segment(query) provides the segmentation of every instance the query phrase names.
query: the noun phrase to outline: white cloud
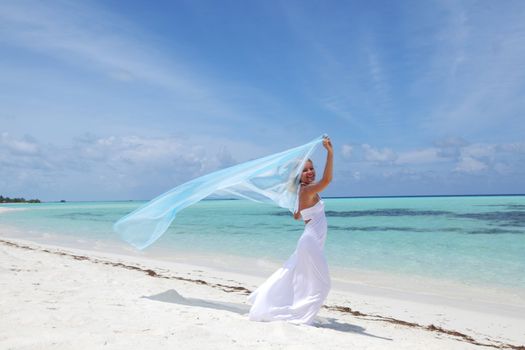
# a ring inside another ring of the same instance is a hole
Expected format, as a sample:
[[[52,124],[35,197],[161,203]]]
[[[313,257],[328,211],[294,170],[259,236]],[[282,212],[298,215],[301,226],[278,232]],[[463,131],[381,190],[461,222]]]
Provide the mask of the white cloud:
[[[22,139],[18,139],[11,137],[8,133],[4,132],[5,133],[0,134],[0,144],[9,149],[15,154],[26,155],[34,155],[39,153],[39,147],[37,143],[33,139],[26,137]]]
[[[398,169],[392,168],[381,173],[384,178],[392,179],[405,180],[420,180],[424,175],[423,173],[412,169]]]
[[[486,164],[476,159],[469,156],[465,156],[460,158],[460,160],[455,169],[455,171],[465,173],[475,173],[480,172],[487,169],[488,168]]]
[[[506,143],[502,144],[490,143],[475,143],[469,144],[463,140],[449,140],[445,142],[437,142],[440,146],[417,149],[411,149],[399,151],[391,148],[381,148],[366,144],[362,144],[358,149],[352,148],[352,155],[356,160],[353,166],[358,168],[352,170],[359,171],[363,174],[377,172],[392,177],[402,172],[406,175],[412,172],[424,172],[428,174],[438,173],[443,174],[454,172],[458,173],[471,174],[479,173],[483,171],[489,171],[508,175],[521,173],[525,165],[525,142]],[[384,169],[388,163],[389,169]]]
[[[188,96],[201,93],[203,87],[194,83],[188,73],[184,72],[184,67],[179,67],[175,64],[166,62],[155,48],[145,46],[142,41],[148,40],[133,25],[114,15],[97,8],[79,4],[67,3],[58,4],[33,2],[29,3],[15,2],[9,5],[5,4],[0,8],[0,18],[3,23],[3,32],[0,39],[10,44],[23,47],[81,65],[89,64],[83,68],[99,69],[120,80],[125,80],[134,77],[177,90],[181,92],[185,89],[189,92]],[[120,33],[132,34],[129,37]]]
[[[195,123],[197,116],[201,118],[220,117],[222,122],[247,122],[256,123],[262,112],[254,112],[254,104],[265,104],[266,108],[280,106],[275,98],[252,86],[242,85],[232,80],[210,78],[211,74],[202,73],[212,69],[208,66],[199,66],[205,62],[194,62],[187,59],[179,51],[171,50],[155,45],[159,38],[151,34],[117,14],[108,12],[102,7],[92,3],[68,2],[18,2],[4,3],[0,6],[0,20],[2,27],[0,34],[0,43],[9,47],[22,48],[41,55],[55,58],[92,75],[94,73],[136,86],[151,88],[164,89],[169,92],[171,101],[176,101],[177,109],[193,116],[192,122]]]
[[[425,149],[413,150],[399,153],[397,158],[395,161],[396,164],[428,164],[441,162],[449,160],[441,156],[439,149],[435,148],[427,148]]]
[[[525,142],[514,142],[516,143],[511,143],[503,144],[498,147],[499,149],[506,152],[517,153],[521,153],[525,154]]]
[[[59,146],[40,142],[30,136],[16,137],[3,132],[0,136],[0,183],[5,194],[40,197],[43,192],[47,193],[47,198],[56,199],[66,198],[81,199],[98,198],[102,199],[139,198],[149,198],[190,179],[233,164],[237,162],[231,152],[241,161],[249,159],[246,155],[265,155],[266,153],[249,146],[219,139],[206,141],[176,137],[140,137],[135,135],[102,137],[87,135],[77,138],[72,144]],[[389,148],[377,148],[367,144],[352,148],[353,163],[350,169],[344,169],[344,164],[340,164],[341,170],[347,174],[347,180],[363,183],[365,187],[380,178],[387,178],[393,183],[397,181],[418,181],[419,190],[424,192],[426,187],[437,184],[454,173],[459,174],[468,182],[474,176],[493,177],[493,183],[503,177],[519,179],[525,167],[525,159],[521,142],[510,144],[485,144],[481,147],[466,147],[458,158],[444,158],[439,155],[437,148],[420,149],[397,152]],[[98,197],[90,197],[94,191]],[[433,158],[436,163],[428,163]]]
[[[341,153],[344,159],[350,159],[352,155],[353,151],[353,146],[347,144],[343,144],[341,148]]]
[[[375,148],[367,144],[362,144],[362,148],[364,152],[364,158],[366,161],[378,163],[391,163],[395,161],[397,157],[396,153],[389,148],[385,148],[381,149]]]
[[[388,107],[391,103],[389,83],[388,82],[385,70],[379,56],[378,50],[373,49],[371,44],[367,47],[368,57],[368,65],[372,82],[377,94],[379,102],[384,106],[382,107]]]
[[[478,144],[472,144],[461,148],[461,155],[465,157],[482,158],[493,158],[495,155],[495,150],[496,146],[489,144],[482,144],[476,143]]]
[[[469,144],[466,140],[458,137],[449,137],[434,142],[434,144],[438,150],[438,155],[444,158],[456,158],[459,156],[461,148]]]
[[[111,136],[103,138],[79,139],[75,146],[77,155],[83,159],[99,165],[106,163],[122,172],[130,173],[135,172],[152,172],[170,169],[172,173],[177,173],[187,177],[197,176],[204,172],[213,170],[224,165],[226,151],[224,145],[219,152],[215,153],[214,148],[205,149],[202,145],[187,142],[187,140],[175,137],[148,138],[136,136]],[[234,162],[230,154],[228,161]]]
[[[72,194],[88,190],[112,193],[116,193],[114,199],[137,188],[154,190],[153,196],[159,189],[167,189],[190,179],[232,164],[236,162],[228,150],[228,145],[216,139],[214,146],[176,137],[168,137],[148,138],[136,136],[119,136],[99,137],[88,135],[78,138],[70,145],[60,146],[40,143],[36,140],[26,141],[31,137],[21,138],[13,137],[3,132],[0,136],[0,176],[5,182],[2,190],[14,193],[25,191],[36,193],[58,188],[62,190],[70,185]]]

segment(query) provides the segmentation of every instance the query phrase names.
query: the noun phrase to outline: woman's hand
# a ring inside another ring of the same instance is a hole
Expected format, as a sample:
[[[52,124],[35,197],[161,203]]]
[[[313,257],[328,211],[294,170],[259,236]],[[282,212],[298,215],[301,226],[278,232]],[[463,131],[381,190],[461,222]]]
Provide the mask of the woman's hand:
[[[323,140],[323,147],[329,152],[333,152],[333,150],[330,138],[329,137],[325,137]]]

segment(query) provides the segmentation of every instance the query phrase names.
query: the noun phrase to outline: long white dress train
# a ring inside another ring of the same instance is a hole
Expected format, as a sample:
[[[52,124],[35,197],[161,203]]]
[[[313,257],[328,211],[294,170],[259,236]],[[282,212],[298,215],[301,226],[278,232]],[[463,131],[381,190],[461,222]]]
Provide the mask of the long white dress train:
[[[255,321],[265,321],[284,320],[294,323],[311,325],[316,315],[327,297],[331,284],[327,263],[323,252],[327,231],[327,223],[325,215],[323,201],[319,200],[314,206],[301,210],[301,216],[305,221],[310,220],[306,225],[294,252],[287,261],[260,286],[247,297],[252,306],[249,313],[249,319]]]

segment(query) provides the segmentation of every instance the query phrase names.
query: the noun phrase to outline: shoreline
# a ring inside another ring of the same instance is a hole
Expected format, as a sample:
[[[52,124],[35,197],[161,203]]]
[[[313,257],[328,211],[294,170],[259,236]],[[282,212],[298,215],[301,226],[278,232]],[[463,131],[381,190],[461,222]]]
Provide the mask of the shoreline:
[[[450,338],[458,344],[480,346],[504,347],[514,349],[524,349],[525,337],[518,324],[525,324],[525,318],[522,311],[515,312],[498,304],[493,305],[493,311],[486,307],[481,310],[467,310],[458,307],[469,299],[459,300],[457,306],[449,303],[432,304],[432,299],[413,300],[414,294],[408,295],[399,294],[394,290],[378,290],[378,287],[364,286],[357,283],[344,287],[335,279],[333,288],[320,314],[320,318],[333,319],[339,322],[349,317],[353,320],[349,323],[365,322],[369,328],[402,327],[404,332],[418,330],[433,339],[437,336]],[[225,269],[220,267],[200,266],[188,263],[159,260],[154,260],[147,256],[130,256],[47,245],[24,240],[0,237],[0,247],[14,253],[22,251],[39,255],[39,260],[58,257],[69,263],[82,264],[89,262],[92,267],[99,265],[104,267],[105,272],[119,274],[115,270],[125,269],[141,273],[148,278],[188,283],[196,287],[207,289],[206,296],[212,289],[225,293],[234,294],[236,303],[244,306],[244,311],[247,312],[246,295],[263,281],[263,277]],[[242,317],[242,322],[254,326],[261,323],[253,323]],[[375,295],[369,295],[372,289],[376,289]],[[318,327],[323,328],[322,321]]]
[[[386,296],[399,299],[415,298],[427,302],[440,302],[451,301],[447,305],[459,306],[459,302],[463,302],[463,307],[469,306],[473,309],[480,310],[474,303],[504,305],[509,312],[517,314],[516,306],[525,315],[525,289],[514,288],[491,285],[470,285],[451,280],[444,280],[421,276],[412,276],[400,274],[394,274],[373,270],[369,270],[336,266],[329,266],[332,282],[332,288],[343,291],[350,291],[365,295]],[[267,277],[282,265],[282,261],[260,258],[249,258],[244,256],[219,254],[208,252],[202,252],[198,254],[175,252],[176,258],[170,257],[157,250],[144,255],[151,259],[166,261],[184,261],[195,266],[208,267],[212,266],[222,272],[234,272],[244,275],[250,275],[262,278]]]
[[[412,300],[428,304],[436,304],[459,308],[468,311],[476,311],[498,315],[525,315],[525,289],[507,287],[495,285],[468,284],[453,280],[437,279],[431,277],[391,273],[382,271],[334,266],[329,266],[333,289],[356,294],[364,298],[368,296],[400,300]],[[89,254],[115,255],[129,259],[145,259],[151,262],[180,263],[205,268],[212,268],[219,273],[234,273],[241,276],[251,276],[264,280],[282,265],[283,261],[272,258],[252,258],[244,256],[205,251],[193,252],[184,252],[166,248],[154,247],[144,251],[137,250],[126,243],[86,239],[80,240],[76,238],[68,240],[66,236],[48,233],[40,237],[27,237],[27,234],[18,228],[0,225],[0,240],[4,239],[32,243],[53,248],[85,251]]]
[[[427,276],[411,275],[337,266],[329,266],[333,288],[357,293],[366,296],[386,297],[403,300],[412,299],[427,303],[440,303],[475,311],[490,312],[501,307],[511,314],[522,312],[525,316],[525,289],[515,288],[498,285],[466,284],[459,281],[433,278]],[[38,233],[39,237],[29,237],[20,229],[15,227],[0,225],[0,239],[4,239],[29,242],[44,246],[74,250],[82,250],[94,253],[125,256],[131,259],[141,259],[169,263],[184,263],[205,268],[212,267],[222,273],[235,273],[246,276],[254,276],[264,279],[280,267],[284,262],[270,257],[254,258],[238,255],[206,251],[190,252],[179,251],[170,247],[165,248],[153,247],[144,251],[140,251],[123,242],[118,242],[75,238],[68,240],[68,236]]]

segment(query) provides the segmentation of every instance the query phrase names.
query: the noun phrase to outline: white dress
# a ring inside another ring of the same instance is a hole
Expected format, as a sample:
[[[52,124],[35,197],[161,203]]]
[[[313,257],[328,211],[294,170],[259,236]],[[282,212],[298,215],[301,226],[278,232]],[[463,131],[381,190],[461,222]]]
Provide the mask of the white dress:
[[[301,210],[301,216],[305,221],[310,220],[306,225],[294,252],[281,268],[274,273],[260,286],[247,297],[252,306],[249,313],[249,319],[255,321],[265,321],[284,320],[294,323],[311,325],[316,315],[323,304],[331,287],[331,283],[327,264],[323,250],[327,232],[327,223],[325,215],[323,201],[321,200],[311,207]]]

